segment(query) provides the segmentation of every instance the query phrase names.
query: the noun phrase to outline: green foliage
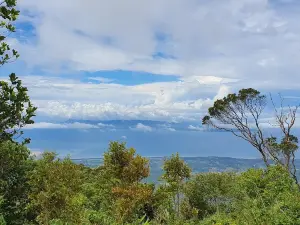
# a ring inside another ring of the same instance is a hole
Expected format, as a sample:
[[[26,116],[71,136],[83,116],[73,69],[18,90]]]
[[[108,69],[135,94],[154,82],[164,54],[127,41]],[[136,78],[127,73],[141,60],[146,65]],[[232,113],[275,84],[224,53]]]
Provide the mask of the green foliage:
[[[187,182],[184,192],[187,199],[192,209],[196,209],[198,213],[198,218],[203,218],[207,216],[215,213],[219,210],[224,209],[231,203],[231,193],[236,181],[237,177],[234,173],[200,173],[192,177],[192,179]]]
[[[5,42],[8,36],[13,32],[15,32],[15,28],[13,24],[12,23],[17,20],[20,11],[16,10],[16,5],[17,1],[15,0],[5,0],[1,2],[0,9],[0,26],[1,30],[0,37],[0,65],[4,65],[6,63],[10,62],[19,57],[19,56],[18,52],[14,49],[10,49],[12,48]]]
[[[300,224],[300,216],[299,212],[300,208],[300,193],[293,179],[291,179],[286,169],[280,166],[275,166],[273,167],[269,167],[268,170],[256,170],[252,169],[242,174],[239,178],[236,186],[235,193],[236,198],[233,204],[232,217],[235,218],[238,224],[292,224]]]
[[[144,158],[139,155],[136,155],[135,149],[131,148],[126,148],[126,143],[111,142],[108,151],[104,155],[104,162],[103,167],[104,175],[113,184],[111,191],[113,197],[114,207],[113,211],[116,216],[118,222],[132,221],[132,215],[136,214],[143,209],[145,205],[149,203],[154,190],[153,186],[139,183],[145,178],[148,177],[150,172],[148,159]]]
[[[91,217],[90,215],[92,221],[99,217],[97,212],[101,212],[101,218],[104,212],[112,211],[113,205],[111,204],[113,200],[112,189],[114,187],[115,183],[110,179],[109,174],[105,172],[103,167],[93,169],[85,168],[84,173],[84,181],[82,185],[82,192],[87,198],[86,208],[90,211]]]
[[[111,143],[110,148],[105,154],[105,165],[93,169],[74,164],[70,159],[57,159],[55,154],[46,152],[40,160],[30,160],[29,151],[23,146],[8,141],[1,144],[1,192],[0,217],[3,224],[34,224],[73,225],[77,224],[96,225],[114,225],[125,224],[138,225],[142,224],[147,225],[171,224],[202,225],[212,224],[217,225],[249,225],[256,224],[267,225],[288,224],[300,224],[300,193],[297,186],[286,169],[280,166],[271,166],[266,169],[251,169],[241,174],[229,173],[205,173],[195,174],[188,180],[191,171],[177,153],[166,161],[164,177],[168,183],[157,186],[140,182],[144,176],[136,168],[148,167],[147,160],[135,154],[134,150],[126,148],[125,144]],[[128,178],[132,173],[135,179]],[[8,189],[10,184],[13,189]],[[177,196],[181,197],[173,201]]]
[[[104,155],[104,165],[105,171],[109,173],[112,178],[114,178],[122,183],[138,183],[143,179],[149,176],[150,169],[149,168],[149,160],[136,154],[135,148],[126,149],[126,143],[111,142],[108,151]]]
[[[162,179],[171,184],[174,183],[178,184],[183,182],[186,179],[190,178],[191,174],[191,169],[180,157],[178,153],[174,154],[169,159],[165,160],[163,167],[164,173],[162,176]]]
[[[165,161],[163,177],[167,183],[156,186],[152,184],[141,183],[149,172],[148,160],[136,154],[134,149],[126,147],[124,143],[113,142],[105,154],[104,165],[94,169],[75,164],[68,158],[58,159],[55,153],[46,152],[40,160],[32,160],[26,147],[9,141],[0,143],[0,180],[1,184],[0,189],[0,224],[36,224],[69,225],[83,224],[88,225],[127,225],[157,225],[162,224],[171,225],[226,225],[272,225],[285,224],[289,225],[300,224],[300,193],[298,187],[285,168],[281,166],[271,166],[266,169],[251,169],[240,174],[232,173],[202,173],[191,176],[191,170],[179,156],[177,153]]]
[[[23,135],[23,131],[21,130],[25,125],[35,123],[32,119],[35,115],[36,107],[33,107],[27,93],[27,88],[22,86],[22,83],[15,74],[10,74],[10,83],[4,81],[0,81],[0,106],[1,110],[0,119],[0,142],[7,140],[13,141],[19,138]],[[23,139],[23,144],[29,143],[30,139],[28,138]]]
[[[79,224],[82,222],[84,211],[84,206],[87,198],[81,192],[81,186],[83,179],[83,173],[81,167],[75,164],[69,159],[67,158],[63,160],[56,159],[56,154],[45,152],[42,159],[37,161],[34,170],[30,172],[29,183],[31,188],[29,209],[37,214],[36,221],[42,224],[48,224],[51,220],[56,219],[73,224]]]
[[[238,94],[229,94],[222,99],[216,100],[213,106],[208,109],[208,115],[205,116],[202,121],[203,125],[207,125],[219,130],[230,132],[236,136],[245,140],[258,150],[266,166],[270,166],[270,162],[274,162],[276,165],[280,165],[286,168],[292,178],[298,183],[298,180],[296,175],[295,156],[295,152],[298,148],[298,138],[291,134],[293,126],[295,125],[296,116],[298,107],[293,108],[289,106],[285,108],[283,105],[283,99],[281,99],[281,106],[278,110],[271,96],[271,100],[274,106],[275,118],[275,124],[280,130],[283,137],[279,143],[275,137],[267,137],[260,123],[262,114],[267,102],[266,96],[261,94],[258,90],[250,88],[248,89],[241,89]]]
[[[0,225],[6,225],[6,222],[3,216],[1,214],[0,216]]]
[[[177,152],[175,156],[174,153],[170,158],[165,160],[163,167],[164,172],[162,176],[162,181],[163,179],[166,183],[164,187],[165,191],[172,193],[174,200],[174,204],[175,210],[177,213],[177,217],[181,216],[180,215],[180,202],[181,198],[180,194],[181,194],[183,188],[184,182],[186,179],[190,178],[191,174],[191,169],[180,157],[178,153]]]
[[[272,154],[267,154],[267,151],[265,143],[265,138],[259,124],[259,119],[262,112],[266,105],[266,96],[261,94],[260,92],[254,89],[250,88],[248,89],[241,89],[238,94],[229,94],[225,97],[223,99],[219,99],[215,101],[213,106],[208,109],[208,115],[202,119],[202,124],[207,125],[219,130],[230,132],[236,136],[241,138],[245,140],[258,150],[262,157],[266,165],[268,165],[268,157]]]
[[[218,212],[206,218],[202,221],[201,220],[200,225],[239,225],[235,220],[226,214],[224,213],[220,213]],[[248,224],[250,225],[250,223]]]
[[[29,158],[29,150],[25,146],[21,146],[16,144],[9,141],[4,142],[0,142],[0,196],[2,196],[2,202],[0,205],[0,213],[9,224],[23,224],[26,217],[26,211],[25,209],[28,202],[28,195],[29,187],[27,184],[27,172],[31,170],[32,166],[32,162]]]
[[[251,110],[252,109],[246,107],[248,106],[252,106],[256,105],[256,107],[264,107],[266,103],[266,96],[261,94],[260,92],[254,89],[250,88],[246,89],[241,89],[238,94],[228,94],[225,98],[221,99],[215,101],[213,107],[210,107],[208,111],[209,112],[209,116],[205,116],[203,119],[203,124],[209,124],[211,119],[215,118],[219,120],[220,122],[224,123],[228,122],[228,124],[232,124],[234,122],[229,119],[231,113],[233,114],[235,109],[236,110]],[[237,109],[237,107],[242,107],[239,109]]]

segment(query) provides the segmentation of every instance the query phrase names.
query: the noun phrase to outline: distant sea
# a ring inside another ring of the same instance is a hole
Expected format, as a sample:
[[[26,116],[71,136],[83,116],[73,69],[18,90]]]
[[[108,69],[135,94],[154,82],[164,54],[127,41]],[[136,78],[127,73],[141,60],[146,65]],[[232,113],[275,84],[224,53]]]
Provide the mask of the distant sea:
[[[250,168],[264,168],[264,162],[260,159],[242,159],[226,157],[183,157],[183,159],[192,169],[193,173],[208,172],[215,172],[232,171],[237,172],[244,171]],[[150,177],[146,179],[148,183],[149,182],[158,182],[159,178],[162,174],[162,167],[165,157],[150,157]],[[101,158],[86,158],[82,159],[72,159],[75,163],[82,164],[94,168],[102,164],[104,160]],[[299,169],[300,164],[300,160],[296,160],[296,164]]]

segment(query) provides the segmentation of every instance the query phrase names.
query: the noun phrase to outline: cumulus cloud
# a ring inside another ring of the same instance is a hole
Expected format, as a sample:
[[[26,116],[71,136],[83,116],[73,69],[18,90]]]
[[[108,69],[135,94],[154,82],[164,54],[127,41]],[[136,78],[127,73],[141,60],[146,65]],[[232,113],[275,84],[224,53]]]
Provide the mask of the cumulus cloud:
[[[189,125],[188,128],[190,130],[199,131],[203,131],[204,130],[203,127],[195,126],[193,125]]]
[[[167,131],[175,132],[177,130],[174,128],[169,127],[164,129],[168,130]]]
[[[230,93],[229,89],[230,90],[229,86],[223,85],[222,85],[218,91],[217,95],[215,96],[213,100],[215,101],[216,100],[221,99],[229,94]]]
[[[138,123],[135,127],[131,128],[133,130],[147,132],[152,132],[153,130],[153,128],[149,126],[145,125],[141,123]]]
[[[220,87],[220,84],[215,84],[208,87],[196,81],[197,78],[170,82],[160,82],[128,86],[113,83],[107,84],[103,83],[97,84],[85,83],[79,80],[69,78],[29,76],[22,77],[24,85],[28,87],[30,96],[34,103],[38,108],[38,115],[66,119],[90,120],[133,119],[170,120],[169,121],[198,119],[211,103],[213,97]],[[97,124],[101,127],[109,125]]]
[[[174,132],[177,130],[174,128],[169,124],[160,124],[159,126],[158,124],[158,129],[169,131]]]

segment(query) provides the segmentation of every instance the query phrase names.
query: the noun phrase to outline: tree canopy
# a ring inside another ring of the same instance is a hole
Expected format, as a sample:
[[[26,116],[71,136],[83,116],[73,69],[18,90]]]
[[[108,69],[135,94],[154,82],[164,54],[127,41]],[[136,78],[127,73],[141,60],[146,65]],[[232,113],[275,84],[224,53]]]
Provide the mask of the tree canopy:
[[[208,109],[208,115],[204,116],[202,121],[203,125],[207,125],[219,130],[230,132],[236,136],[245,140],[258,150],[261,155],[263,160],[268,167],[271,161],[286,168],[298,184],[296,169],[294,161],[295,157],[295,152],[298,148],[298,138],[291,134],[296,118],[297,106],[293,108],[288,105],[288,110],[285,110],[283,104],[283,99],[281,99],[281,104],[279,109],[276,107],[272,98],[270,99],[274,107],[275,126],[279,128],[283,136],[281,141],[278,144],[277,138],[266,134],[261,123],[261,117],[267,104],[267,97],[254,89],[251,88],[247,89],[242,89],[236,94],[229,94],[222,99],[216,100],[213,106]]]

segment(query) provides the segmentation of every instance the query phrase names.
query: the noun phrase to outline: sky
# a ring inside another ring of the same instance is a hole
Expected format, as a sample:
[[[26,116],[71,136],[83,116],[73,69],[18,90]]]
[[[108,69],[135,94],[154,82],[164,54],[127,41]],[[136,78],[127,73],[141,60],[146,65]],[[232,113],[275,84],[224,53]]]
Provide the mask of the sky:
[[[52,150],[61,155],[69,154],[73,157],[100,157],[107,148],[109,141],[117,140],[124,141],[136,148],[138,153],[148,156],[165,156],[178,151],[182,156],[224,156],[248,158],[259,157],[256,151],[248,144],[227,133],[211,132],[204,132],[200,121],[214,101],[240,89],[252,87],[259,90],[263,93],[282,94],[290,105],[300,104],[300,78],[299,74],[300,44],[300,1],[296,0],[131,0],[124,1],[116,0],[64,0],[41,1],[37,0],[18,0],[18,7],[21,12],[15,33],[9,37],[9,43],[18,50],[21,56],[16,62],[8,64],[1,68],[0,78],[7,79],[8,73],[15,72],[28,88],[31,99],[38,108],[35,124],[26,128],[26,133],[33,139],[29,147],[37,154],[45,150]],[[274,116],[268,108],[263,119],[266,121]]]

